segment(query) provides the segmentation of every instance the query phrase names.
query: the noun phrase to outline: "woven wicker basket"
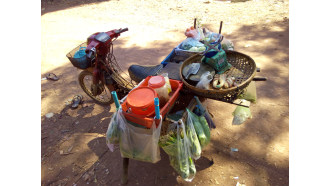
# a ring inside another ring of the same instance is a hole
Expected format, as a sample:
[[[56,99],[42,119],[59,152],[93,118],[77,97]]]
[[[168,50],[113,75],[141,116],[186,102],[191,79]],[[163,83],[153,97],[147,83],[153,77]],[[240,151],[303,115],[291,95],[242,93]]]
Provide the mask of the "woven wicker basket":
[[[196,88],[196,87],[190,84],[183,78],[182,73],[184,67],[192,63],[201,63],[201,58],[202,60],[203,55],[197,54],[185,60],[182,65],[180,69],[180,77],[184,84],[184,89],[202,97],[231,102],[236,99],[239,94],[243,91],[243,89],[247,87],[252,80],[256,73],[256,64],[252,58],[242,53],[230,50],[226,50],[227,60],[233,66],[229,70],[224,73],[235,77],[235,81],[238,86],[225,89],[212,89],[208,90]]]

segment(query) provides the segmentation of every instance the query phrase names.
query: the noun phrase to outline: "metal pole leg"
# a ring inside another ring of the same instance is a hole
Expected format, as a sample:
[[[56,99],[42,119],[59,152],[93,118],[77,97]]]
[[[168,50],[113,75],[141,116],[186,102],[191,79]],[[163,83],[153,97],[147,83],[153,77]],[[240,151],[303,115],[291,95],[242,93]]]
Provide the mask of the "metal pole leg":
[[[129,158],[122,158],[123,160],[123,164],[122,177],[121,182],[122,184],[126,184],[128,180],[128,170]]]

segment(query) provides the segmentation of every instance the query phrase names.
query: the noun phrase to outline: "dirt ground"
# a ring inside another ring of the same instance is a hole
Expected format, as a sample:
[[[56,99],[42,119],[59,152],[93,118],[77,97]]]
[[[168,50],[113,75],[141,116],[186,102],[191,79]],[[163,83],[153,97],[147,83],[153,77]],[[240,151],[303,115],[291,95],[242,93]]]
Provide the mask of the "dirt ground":
[[[218,32],[220,21],[223,21],[222,34],[233,42],[236,50],[252,57],[261,69],[260,75],[268,78],[267,82],[257,82],[257,103],[250,106],[253,117],[240,126],[232,125],[234,105],[208,99],[205,103],[213,115],[217,128],[211,131],[211,142],[202,153],[202,157],[196,161],[197,174],[192,182],[184,182],[169,164],[168,156],[161,150],[161,161],[155,164],[130,160],[128,185],[234,185],[238,182],[248,186],[289,185],[289,0],[239,0],[225,1],[207,0],[181,1],[169,0],[165,1],[147,0],[114,0],[110,1],[100,0],[41,0],[41,79],[46,73],[53,72],[61,79],[57,81],[41,80],[41,185],[120,185],[122,162],[119,149],[110,152],[105,143],[105,134],[115,108],[114,104],[102,106],[96,104],[80,89],[77,78],[80,70],[74,68],[65,55],[79,44],[85,41],[88,36],[96,32],[128,27],[129,31],[124,33],[115,43],[115,55],[122,68],[126,69],[132,64],[159,64],[185,37],[184,32],[186,28],[192,26],[194,17],[198,17],[208,29]],[[76,94],[83,94],[85,103],[74,110],[65,105],[65,101],[72,98]],[[46,113],[54,113],[54,117],[46,118]],[[231,147],[239,149],[239,152],[230,152]]]

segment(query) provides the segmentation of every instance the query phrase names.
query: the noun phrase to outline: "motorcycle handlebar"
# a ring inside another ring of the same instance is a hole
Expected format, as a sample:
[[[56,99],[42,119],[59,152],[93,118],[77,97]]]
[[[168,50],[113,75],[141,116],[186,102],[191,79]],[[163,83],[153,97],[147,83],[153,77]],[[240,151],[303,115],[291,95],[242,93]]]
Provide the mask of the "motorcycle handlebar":
[[[119,34],[124,32],[129,30],[128,29],[127,27],[123,29],[120,29],[118,33],[119,33]]]

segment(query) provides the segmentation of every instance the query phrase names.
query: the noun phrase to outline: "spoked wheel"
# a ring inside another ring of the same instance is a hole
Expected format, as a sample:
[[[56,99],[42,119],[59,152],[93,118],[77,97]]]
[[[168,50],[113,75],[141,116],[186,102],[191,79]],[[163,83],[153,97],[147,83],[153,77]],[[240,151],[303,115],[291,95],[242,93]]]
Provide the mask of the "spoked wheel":
[[[109,88],[101,82],[99,84],[95,85],[93,85],[93,75],[91,72],[87,71],[82,71],[79,75],[78,80],[79,78],[79,83],[84,92],[90,97],[98,103],[104,105],[108,105],[112,103],[113,101],[111,94],[111,91],[113,91],[113,90],[109,90]]]

